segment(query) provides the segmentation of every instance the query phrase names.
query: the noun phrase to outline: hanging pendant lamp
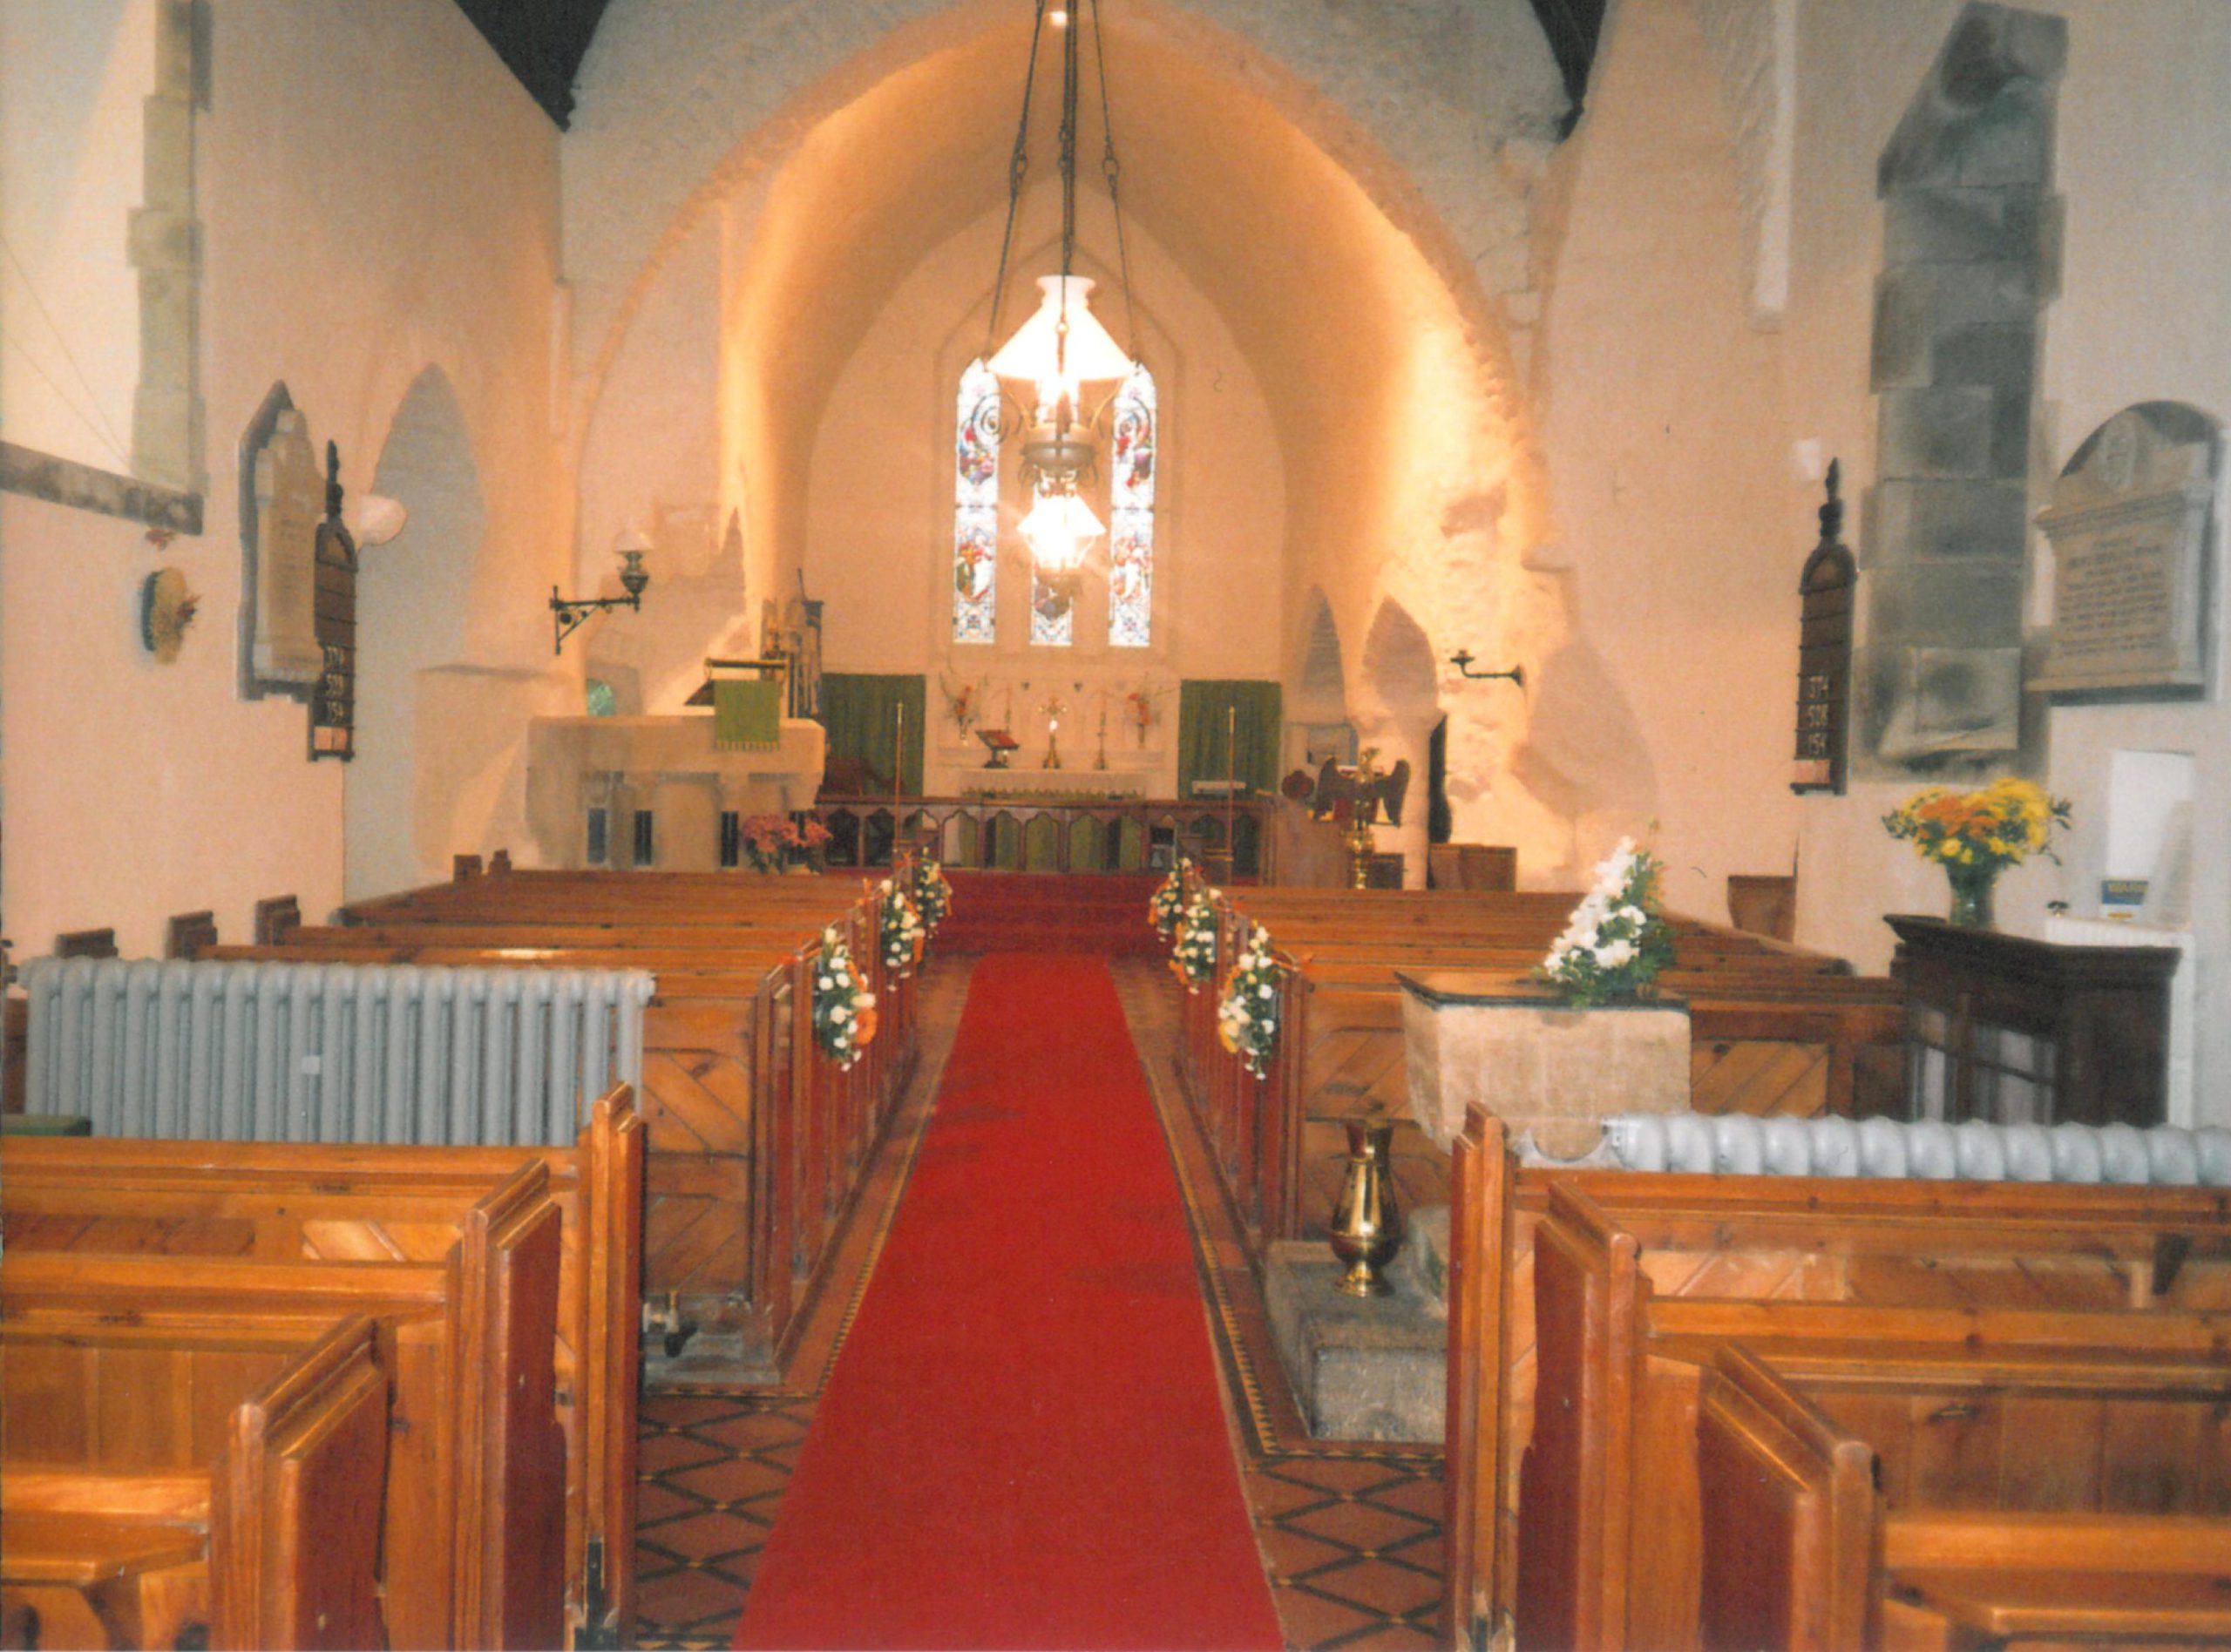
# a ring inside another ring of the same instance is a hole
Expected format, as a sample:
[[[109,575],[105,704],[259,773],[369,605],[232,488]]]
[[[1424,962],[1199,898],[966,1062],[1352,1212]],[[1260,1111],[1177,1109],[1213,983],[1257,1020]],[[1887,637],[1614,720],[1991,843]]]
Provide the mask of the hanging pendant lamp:
[[[1029,72],[1026,75],[1021,116],[1009,166],[1009,198],[986,348],[987,362],[1017,406],[1024,410],[1018,447],[1021,466],[1037,499],[1021,528],[1041,567],[1051,572],[1074,569],[1104,529],[1075,491],[1079,482],[1095,473],[1098,456],[1094,422],[1136,363],[1089,308],[1095,282],[1074,272],[1077,106],[1080,77],[1078,17],[1037,0]],[[1062,204],[1059,274],[1038,278],[1040,305],[1004,344],[993,351],[1018,208],[1028,166],[1027,145],[1039,50],[1048,21],[1062,31],[1062,97],[1058,160]],[[1130,308],[1130,285],[1120,202],[1120,169],[1114,146],[1097,0],[1075,0],[1075,6],[1091,5],[1104,142],[1102,169],[1109,190],[1127,315]]]

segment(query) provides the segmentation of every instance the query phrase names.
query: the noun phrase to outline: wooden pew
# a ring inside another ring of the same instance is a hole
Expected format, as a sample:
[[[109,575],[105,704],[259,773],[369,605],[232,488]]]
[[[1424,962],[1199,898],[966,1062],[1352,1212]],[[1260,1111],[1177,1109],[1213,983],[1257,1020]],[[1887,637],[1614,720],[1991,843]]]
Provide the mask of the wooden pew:
[[[552,1380],[566,1442],[566,1606],[571,1622],[625,1637],[632,1632],[644,1127],[624,1085],[598,1100],[573,1149],[351,1147],[75,1139],[11,1141],[0,1154],[0,1229],[17,1251],[193,1255],[338,1262],[387,1257],[437,1262],[462,1238],[473,1207],[529,1166],[541,1166],[560,1222],[560,1261]]]
[[[750,1369],[780,1360],[794,1334],[795,1315],[856,1192],[859,1173],[894,1100],[903,1066],[887,1059],[842,1073],[813,1053],[810,982],[817,946],[792,944],[776,949],[682,955],[618,945],[593,951],[524,946],[365,948],[295,938],[280,949],[219,948],[219,958],[526,967],[624,966],[652,969],[661,985],[646,1013],[642,1111],[648,1128],[644,1288],[655,1297],[669,1297],[709,1334],[734,1334]],[[532,938],[532,930],[511,931],[514,943]]]
[[[878,957],[872,884],[858,878],[717,874],[495,871],[350,907],[346,928],[299,931],[288,941],[288,957],[356,958],[369,941],[390,961],[558,966],[616,965],[652,970],[660,984],[648,1021],[643,1108],[650,1127],[647,1284],[710,1332],[734,1335],[744,1371],[763,1370],[784,1357],[839,1226],[854,1202],[868,1158],[910,1072],[916,1044],[918,983],[885,970]],[[811,972],[823,928],[835,923],[878,998],[878,1033],[858,1065],[840,1071],[816,1053],[810,1026]]]
[[[2012,1636],[2223,1639],[2231,1628],[2231,1466],[2223,1454],[2221,1417],[2231,1393],[2231,1365],[2221,1352],[2198,1360],[2139,1358],[2112,1350],[2078,1358],[2065,1349],[1855,1350],[1777,1361],[1741,1344],[1722,1344],[1704,1377],[1694,1432],[1702,1540],[1696,1643],[1706,1652],[1771,1645],[1848,1652],[1883,1645],[1983,1646]],[[2031,1436],[2016,1474],[1987,1453],[1926,1450],[1924,1437],[1949,1424],[1971,1438],[1984,1417],[1999,1423],[2004,1457],[2018,1432]]]
[[[1519,1475],[1516,1617],[1522,1649],[1693,1644],[1693,1590],[1684,1582],[1697,1528],[1693,1459],[1698,1367],[1720,1339],[1834,1341],[1843,1357],[1906,1344],[2053,1346],[2058,1370],[2086,1348],[2159,1343],[2170,1356],[2207,1352],[2231,1330],[2231,1317],[2136,1310],[2133,1263],[2150,1263],[2164,1222],[2081,1221],[2078,1201],[2055,1222],[2018,1201],[2004,1209],[1893,1209],[1878,1190],[1917,1185],[1812,1183],[1812,1209],[1761,1209],[1746,1202],[1750,1177],[1721,1177],[1729,1198],[1612,1210],[1563,1179],[1549,1184],[1549,1212],[1535,1231],[1535,1391],[1558,1403],[1537,1405]],[[2218,1214],[2198,1238],[2209,1260],[2187,1262],[2183,1283],[2217,1297],[2230,1276],[2231,1223]]]
[[[1610,1378],[1598,1374],[1593,1391],[1577,1388],[1575,1344],[1601,1351],[1613,1334],[1612,1305],[1625,1303],[1621,1347],[1632,1346],[1635,1290],[1597,1289],[1581,1327],[1554,1344],[1537,1342],[1536,1239],[1552,1196],[1561,1189],[1592,1202],[1604,1251],[1628,1229],[1627,1278],[1647,1279],[1658,1317],[1685,1316],[1690,1330],[1734,1339],[1773,1336],[1771,1314],[1795,1306],[1823,1312],[1838,1301],[1935,1304],[1944,1335],[1969,1335],[1977,1311],[2057,1306],[2115,1313],[2123,1335],[2164,1335],[2177,1310],[2231,1309],[2231,1270],[2223,1263],[2231,1202],[2219,1189],[1698,1176],[1516,1168],[1498,1122],[1473,1109],[1453,1155],[1447,1533],[1449,1621],[1455,1629],[1508,1615],[1516,1603],[1520,1453],[1542,1439],[1534,1405],[1537,1383],[1574,1406],[1597,1403]],[[1600,1578],[1611,1540],[1598,1533],[1581,1563]],[[1592,1445],[1588,1474],[1603,1482],[1602,1451]],[[1776,1292],[1808,1300],[1780,1304],[1746,1299]]]
[[[383,1525],[383,1581],[389,1644],[397,1647],[554,1647],[562,1638],[566,1447],[555,1413],[553,1362],[559,1256],[559,1216],[546,1195],[547,1170],[529,1164],[471,1209],[458,1242],[438,1263],[295,1262],[21,1251],[11,1245],[0,1266],[0,1335],[36,1332],[89,1308],[153,1331],[180,1317],[302,1324],[359,1312],[374,1323],[394,1421]],[[45,1406],[10,1406],[0,1449],[10,1457],[44,1456],[30,1433]]]
[[[64,1457],[8,1456],[0,1476],[0,1612],[43,1645],[168,1646],[203,1630],[207,1643],[223,1648],[351,1648],[379,1645],[383,1634],[377,1587],[380,1495],[388,1445],[386,1385],[374,1361],[374,1327],[362,1316],[342,1319],[319,1336],[307,1324],[263,1342],[226,1320],[152,1342],[88,1314],[74,1324],[50,1324],[43,1337],[9,1326],[0,1332],[7,1407],[37,1403],[45,1445],[74,1432],[78,1452]],[[101,1409],[100,1361],[137,1357],[193,1385],[186,1391],[138,1386],[119,1398],[152,1414],[139,1418]],[[68,1385],[39,1382],[42,1357],[96,1374]],[[186,1438],[161,1439],[163,1424],[189,1417]]]
[[[1522,975],[1542,958],[1577,897],[1563,894],[1504,895],[1244,889],[1217,896],[1220,958],[1231,956],[1251,924],[1265,925],[1292,975],[1282,1003],[1279,1048],[1259,1081],[1219,1041],[1212,986],[1181,998],[1182,1073],[1188,1095],[1217,1149],[1227,1194],[1259,1258],[1270,1242],[1319,1233],[1338,1186],[1341,1121],[1364,1115],[1394,1120],[1397,1195],[1413,1206],[1448,1202],[1447,1159],[1408,1121],[1400,972],[1444,968]],[[1897,988],[1886,979],[1850,977],[1838,960],[1730,930],[1677,919],[1677,965],[1660,979],[1664,990],[1686,999],[1692,1020],[1692,1090],[1697,1111],[1851,1114],[1882,1110],[1901,1085],[1904,1012]]]

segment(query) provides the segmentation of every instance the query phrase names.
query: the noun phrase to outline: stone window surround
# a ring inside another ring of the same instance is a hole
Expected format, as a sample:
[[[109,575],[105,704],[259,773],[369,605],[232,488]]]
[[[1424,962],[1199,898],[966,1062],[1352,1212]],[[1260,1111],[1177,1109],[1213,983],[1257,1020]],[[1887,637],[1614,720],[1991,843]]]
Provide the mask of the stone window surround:
[[[2067,25],[2059,18],[1970,0],[1880,159],[1877,186],[1885,208],[1883,267],[1876,288],[1870,380],[1878,409],[1877,476],[1863,498],[1866,641],[1854,674],[1855,757],[1863,772],[1883,778],[1972,765],[2024,767],[2041,732],[2038,706],[2022,693],[2035,369],[2043,310],[2058,289],[2060,203],[2051,191],[2054,89],[2066,61]]]
[[[131,477],[0,440],[0,490],[193,536],[203,531],[205,414],[200,385],[198,314],[201,240],[194,205],[193,124],[196,108],[202,105],[207,12],[200,0],[163,0],[155,13],[155,81],[142,105],[145,138],[144,203],[129,217],[126,254],[139,274],[139,377],[134,399]]]

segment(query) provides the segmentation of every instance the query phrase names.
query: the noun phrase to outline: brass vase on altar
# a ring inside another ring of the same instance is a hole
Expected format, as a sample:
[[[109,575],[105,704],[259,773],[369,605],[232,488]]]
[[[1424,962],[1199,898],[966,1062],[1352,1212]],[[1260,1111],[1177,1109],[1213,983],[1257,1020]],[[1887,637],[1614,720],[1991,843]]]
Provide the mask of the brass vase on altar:
[[[1345,1294],[1362,1297],[1392,1294],[1382,1270],[1399,1249],[1402,1235],[1401,1219],[1394,1195],[1391,1170],[1393,1123],[1359,1120],[1344,1122],[1348,1141],[1346,1174],[1332,1216],[1330,1243],[1333,1254],[1346,1268],[1337,1287]]]

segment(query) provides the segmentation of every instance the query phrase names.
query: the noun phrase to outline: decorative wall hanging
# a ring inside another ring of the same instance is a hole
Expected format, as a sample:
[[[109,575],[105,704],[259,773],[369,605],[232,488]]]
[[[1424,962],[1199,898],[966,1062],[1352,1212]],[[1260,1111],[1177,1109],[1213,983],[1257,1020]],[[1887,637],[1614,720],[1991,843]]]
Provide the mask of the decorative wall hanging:
[[[353,756],[357,542],[344,521],[337,446],[328,442],[324,475],[321,477],[306,419],[282,382],[275,384],[244,432],[240,443],[242,558],[239,693],[244,701],[281,695],[303,701],[309,709],[308,755],[347,761]],[[406,512],[392,501],[378,500],[374,532],[383,538],[400,530]]]
[[[275,694],[307,701],[320,676],[323,660],[315,629],[316,562],[323,491],[305,417],[295,406],[284,383],[275,383],[241,439],[241,520],[243,550],[240,695],[251,701]]]
[[[143,585],[139,609],[139,629],[142,644],[160,664],[174,663],[179,656],[186,632],[195,616],[200,599],[188,592],[185,574],[177,567],[166,567],[147,577]]]
[[[2051,545],[2054,562],[2052,627],[2042,668],[2029,686],[2058,695],[2106,693],[2129,699],[2172,699],[2195,696],[2207,687],[2207,614],[2213,604],[2211,511],[2219,457],[2217,430],[2207,415],[2184,403],[2155,402],[2126,408],[2105,423],[2078,449],[2054,484],[2051,504],[2036,518]]]
[[[1819,510],[1820,539],[1800,572],[1801,626],[1792,790],[1800,794],[1821,791],[1841,795],[1846,788],[1848,711],[1856,573],[1853,554],[1839,541],[1843,507],[1838,496],[1840,466],[1832,460],[1826,476],[1826,500]]]
[[[320,678],[310,699],[309,755],[313,761],[329,756],[346,762],[354,756],[353,717],[356,653],[356,592],[357,552],[355,539],[343,519],[343,491],[340,483],[337,445],[328,442],[324,516],[316,527],[315,568],[315,632],[321,655]]]

